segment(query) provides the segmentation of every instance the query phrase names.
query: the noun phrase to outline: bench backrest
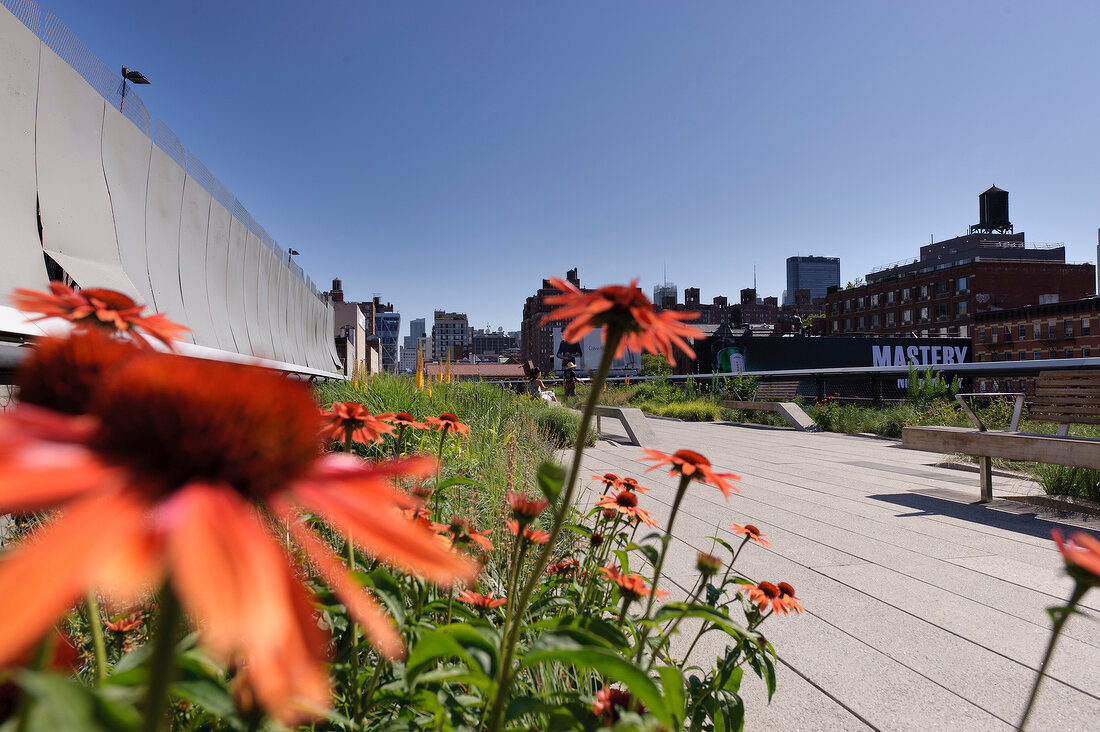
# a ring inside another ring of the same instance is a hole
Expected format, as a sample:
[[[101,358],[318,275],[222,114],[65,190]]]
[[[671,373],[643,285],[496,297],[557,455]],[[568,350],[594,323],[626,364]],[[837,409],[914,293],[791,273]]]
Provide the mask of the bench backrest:
[[[758,387],[753,397],[753,401],[786,400],[792,399],[796,397],[799,383],[796,379],[792,381],[772,381],[762,382]]]
[[[1028,419],[1036,421],[1056,422],[1066,424],[1071,423],[1100,424],[1100,370],[1062,370],[1040,372],[1034,398],[1028,410]]]

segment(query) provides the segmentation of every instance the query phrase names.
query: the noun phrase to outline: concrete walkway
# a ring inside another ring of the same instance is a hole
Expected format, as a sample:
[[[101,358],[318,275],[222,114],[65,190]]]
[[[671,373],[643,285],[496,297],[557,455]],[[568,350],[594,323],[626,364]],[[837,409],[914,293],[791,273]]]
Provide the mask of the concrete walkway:
[[[735,542],[729,525],[755,523],[773,544],[747,547],[738,562],[739,574],[754,580],[792,583],[807,612],[799,617],[771,617],[762,628],[780,655],[777,693],[769,706],[760,680],[748,669],[742,684],[748,730],[960,729],[1007,730],[1017,722],[1049,637],[1050,621],[1044,608],[1064,602],[1072,587],[1050,535],[1051,528],[1100,530],[1100,520],[1049,512],[1003,499],[978,506],[978,474],[935,466],[943,456],[906,450],[893,440],[723,423],[697,424],[650,418],[657,440],[651,447],[668,452],[687,447],[706,455],[719,470],[741,474],[741,492],[726,502],[716,488],[692,485],[675,526],[675,541],[665,568],[675,586],[666,586],[682,599],[695,581],[695,552],[712,549],[711,534]],[[1086,597],[1086,615],[1069,619],[1029,729],[1100,730],[1100,588]],[[665,524],[676,481],[663,471],[646,472],[639,448],[617,444],[612,420],[605,420],[603,439],[586,454],[584,474],[609,472],[634,477],[653,491],[639,503]],[[723,635],[706,636],[695,652],[696,661],[706,664],[724,649]],[[995,477],[997,493],[1042,493],[1032,482]]]

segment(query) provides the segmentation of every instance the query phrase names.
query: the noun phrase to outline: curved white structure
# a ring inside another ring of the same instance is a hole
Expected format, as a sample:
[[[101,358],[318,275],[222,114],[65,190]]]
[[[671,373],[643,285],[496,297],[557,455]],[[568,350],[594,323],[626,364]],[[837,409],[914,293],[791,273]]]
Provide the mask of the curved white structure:
[[[0,226],[5,233],[4,266],[0,268],[0,301],[16,287],[45,290],[51,261],[79,286],[113,288],[191,328],[189,354],[232,360],[263,358],[265,365],[315,376],[335,376],[340,367],[333,343],[333,310],[249,214],[159,120],[150,135],[148,115],[132,88],[124,89],[121,77],[104,66],[56,19],[29,0],[0,0],[0,88],[5,89],[0,114]],[[0,331],[30,336],[42,331],[0,303]]]

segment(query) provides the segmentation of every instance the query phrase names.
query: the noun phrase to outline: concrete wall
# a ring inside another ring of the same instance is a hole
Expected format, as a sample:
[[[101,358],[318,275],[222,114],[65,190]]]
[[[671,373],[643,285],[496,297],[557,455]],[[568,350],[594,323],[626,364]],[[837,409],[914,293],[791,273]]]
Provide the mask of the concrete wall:
[[[46,256],[55,261],[80,287],[105,287],[117,290],[191,328],[191,342],[218,351],[260,357],[331,374],[339,364],[333,341],[333,311],[296,265],[291,268],[282,250],[161,122],[151,125],[143,104],[130,86],[122,98],[122,78],[99,61],[54,17],[30,0],[0,0],[0,86],[5,92],[0,109],[0,227],[5,233],[4,266],[0,268],[0,298],[19,287],[43,290],[47,285]]]

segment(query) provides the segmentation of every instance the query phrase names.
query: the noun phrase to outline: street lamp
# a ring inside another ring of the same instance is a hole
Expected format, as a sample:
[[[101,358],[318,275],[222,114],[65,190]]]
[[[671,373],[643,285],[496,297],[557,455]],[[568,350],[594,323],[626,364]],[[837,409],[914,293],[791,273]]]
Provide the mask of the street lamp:
[[[135,84],[150,84],[150,81],[140,72],[135,70],[131,70],[124,66],[121,69],[123,80],[122,90],[120,102],[120,112],[123,111],[124,100],[127,87],[126,82],[129,81]]]

